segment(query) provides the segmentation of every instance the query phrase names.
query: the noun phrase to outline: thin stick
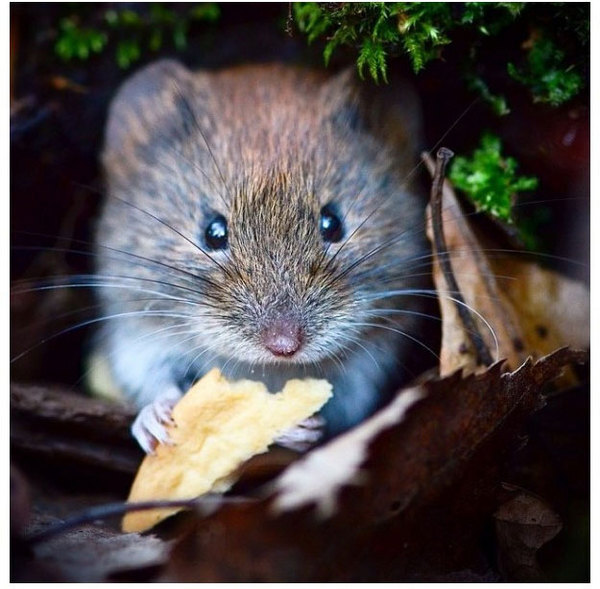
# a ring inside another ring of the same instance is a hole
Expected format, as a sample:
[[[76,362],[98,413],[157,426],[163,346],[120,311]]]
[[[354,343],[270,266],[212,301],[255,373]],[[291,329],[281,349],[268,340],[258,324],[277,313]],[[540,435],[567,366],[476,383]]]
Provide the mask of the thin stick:
[[[70,517],[64,521],[58,522],[41,531],[25,537],[25,542],[29,545],[34,545],[48,540],[73,528],[100,520],[122,515],[129,512],[165,508],[177,508],[192,509],[196,507],[214,507],[229,503],[241,503],[253,501],[252,499],[241,497],[224,497],[220,495],[210,495],[195,499],[169,500],[163,500],[136,502],[120,502],[103,504],[89,508],[80,513]]]
[[[453,272],[443,232],[442,211],[442,204],[443,186],[447,164],[454,154],[450,149],[441,146],[436,155],[435,171],[432,183],[430,200],[434,241],[434,247],[448,288],[451,292],[455,292],[455,304],[460,318],[476,353],[478,364],[489,365],[494,361],[467,307]]]

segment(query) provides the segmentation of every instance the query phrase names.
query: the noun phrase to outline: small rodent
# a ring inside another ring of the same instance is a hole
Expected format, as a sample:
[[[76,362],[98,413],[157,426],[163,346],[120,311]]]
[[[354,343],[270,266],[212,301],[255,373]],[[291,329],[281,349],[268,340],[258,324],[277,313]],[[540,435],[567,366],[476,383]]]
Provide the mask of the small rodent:
[[[128,79],[115,96],[109,111],[103,156],[107,194],[96,233],[98,295],[107,321],[96,342],[110,364],[115,381],[141,409],[132,431],[146,452],[163,437],[172,406],[185,390],[209,369],[218,366],[227,377],[260,379],[274,392],[289,378],[311,376],[330,380],[335,395],[322,411],[327,435],[341,432],[376,410],[387,383],[402,370],[410,340],[415,337],[417,298],[410,294],[427,270],[424,245],[424,200],[407,190],[406,183],[418,146],[419,120],[412,93],[396,88],[368,89],[348,70],[336,75],[284,65],[248,65],[212,72],[192,72],[175,61],[165,60],[149,65]]]

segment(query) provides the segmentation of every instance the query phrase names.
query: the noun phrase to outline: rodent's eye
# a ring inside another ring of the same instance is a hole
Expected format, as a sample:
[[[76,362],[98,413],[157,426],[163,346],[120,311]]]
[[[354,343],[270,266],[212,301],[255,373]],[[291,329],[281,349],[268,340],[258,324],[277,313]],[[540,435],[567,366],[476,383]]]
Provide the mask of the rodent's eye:
[[[331,205],[326,205],[321,209],[319,226],[320,232],[323,239],[328,242],[339,242],[343,236],[343,226],[339,216]]]
[[[205,242],[209,249],[214,250],[223,249],[227,248],[228,238],[227,220],[222,215],[218,215],[208,225],[205,232]]]

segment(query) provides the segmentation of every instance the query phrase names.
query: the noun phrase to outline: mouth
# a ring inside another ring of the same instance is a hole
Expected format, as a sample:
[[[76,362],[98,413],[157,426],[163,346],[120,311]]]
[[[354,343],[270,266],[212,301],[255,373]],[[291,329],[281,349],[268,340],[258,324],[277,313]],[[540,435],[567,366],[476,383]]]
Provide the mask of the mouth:
[[[306,367],[312,365],[317,365],[331,357],[326,350],[316,350],[308,340],[303,340],[298,346],[295,342],[279,341],[273,346],[274,350],[266,346],[261,342],[257,342],[249,351],[250,353],[239,358],[242,362],[247,362],[261,366],[268,370],[270,368],[287,368],[292,369]]]
[[[319,378],[326,378],[327,370],[316,361],[308,358],[302,352],[291,357],[267,356],[266,354],[261,358],[254,361],[244,361],[233,363],[225,361],[220,368],[224,375],[235,380],[243,379],[256,380],[263,382],[269,391],[274,392],[282,389],[286,382],[292,379]]]

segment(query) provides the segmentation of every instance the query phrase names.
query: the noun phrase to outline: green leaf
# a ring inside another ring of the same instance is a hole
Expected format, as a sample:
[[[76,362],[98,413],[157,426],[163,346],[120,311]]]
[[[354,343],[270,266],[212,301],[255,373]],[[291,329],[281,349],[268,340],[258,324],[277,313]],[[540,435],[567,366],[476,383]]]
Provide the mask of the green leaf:
[[[155,52],[163,47],[165,38],[171,38],[177,50],[182,50],[187,46],[189,25],[194,20],[212,22],[220,16],[219,6],[215,3],[205,3],[193,5],[185,9],[172,10],[161,3],[149,3],[145,5],[139,4],[135,11],[122,4],[102,12],[101,29],[79,26],[79,17],[74,16],[61,19],[59,23],[59,32],[55,45],[55,52],[62,59],[87,59],[93,53],[100,53],[111,40],[115,43],[115,57],[119,67],[126,68],[136,61],[140,59],[143,47]]]
[[[357,63],[359,74],[361,78],[365,77],[363,71],[366,66],[371,76],[375,82],[379,82],[380,77],[387,82],[387,72],[386,53],[382,44],[377,42],[372,39],[365,39],[360,51]]]

